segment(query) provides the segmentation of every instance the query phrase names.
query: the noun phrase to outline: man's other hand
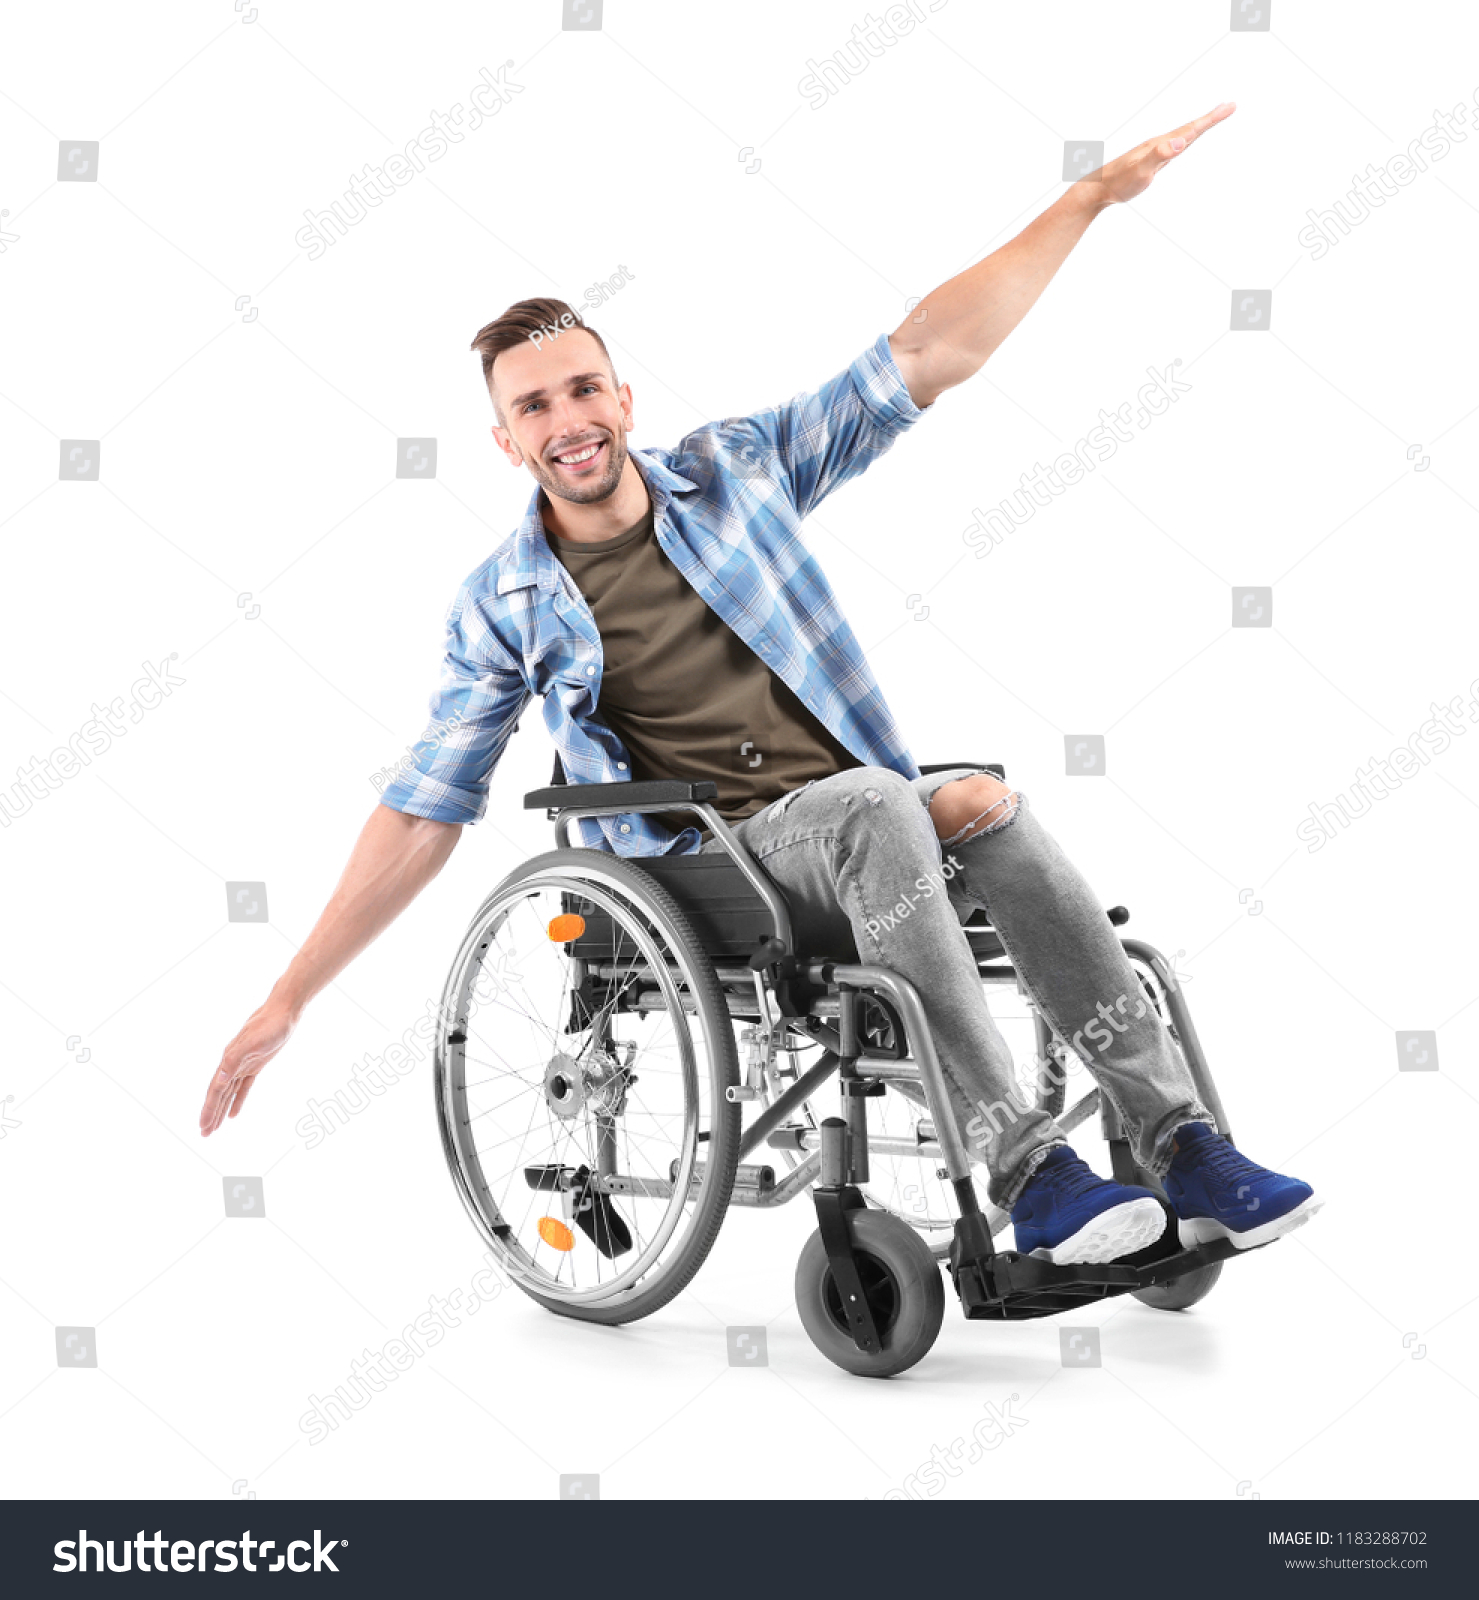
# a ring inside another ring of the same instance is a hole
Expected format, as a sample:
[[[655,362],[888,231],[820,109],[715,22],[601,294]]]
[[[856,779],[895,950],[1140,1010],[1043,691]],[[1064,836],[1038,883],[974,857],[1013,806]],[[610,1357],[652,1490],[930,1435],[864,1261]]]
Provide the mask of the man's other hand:
[[[1206,131],[1232,114],[1236,108],[1235,103],[1228,100],[1208,113],[1167,134],[1141,144],[1104,165],[1101,169],[1082,180],[1082,184],[1097,186],[1104,204],[1128,201],[1143,193],[1157,173]]]
[[[1111,205],[1141,195],[1161,168],[1185,151],[1200,135],[1235,111],[1233,102],[1224,102],[1207,114],[1162,137],[1136,147],[1068,186],[1052,205],[1005,245],[933,290],[888,338],[891,350],[914,404],[922,409],[978,371],[1030,310],[1092,220]]]
[[[287,1042],[296,1025],[297,1018],[285,1004],[270,1000],[253,1014],[225,1050],[220,1066],[211,1078],[200,1118],[201,1136],[208,1136],[218,1128],[227,1115],[234,1117],[238,1114],[257,1075]]]
[[[200,1118],[201,1136],[210,1136],[228,1116],[237,1116],[258,1073],[284,1048],[307,1004],[386,928],[438,872],[457,843],[463,825],[426,819],[379,804],[366,822],[329,904],[263,1005],[250,1018],[228,1046],[211,1080]]]

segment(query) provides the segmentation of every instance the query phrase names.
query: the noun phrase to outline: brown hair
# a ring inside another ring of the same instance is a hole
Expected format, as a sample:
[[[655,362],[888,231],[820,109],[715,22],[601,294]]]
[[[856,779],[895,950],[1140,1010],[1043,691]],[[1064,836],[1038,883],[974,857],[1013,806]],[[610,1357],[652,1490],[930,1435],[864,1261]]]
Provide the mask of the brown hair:
[[[516,302],[478,332],[469,348],[480,353],[484,380],[492,395],[491,373],[497,356],[539,333],[551,336],[551,330],[582,329],[594,337],[615,377],[614,364],[600,334],[586,323],[578,312],[563,301],[552,297],[538,297]]]

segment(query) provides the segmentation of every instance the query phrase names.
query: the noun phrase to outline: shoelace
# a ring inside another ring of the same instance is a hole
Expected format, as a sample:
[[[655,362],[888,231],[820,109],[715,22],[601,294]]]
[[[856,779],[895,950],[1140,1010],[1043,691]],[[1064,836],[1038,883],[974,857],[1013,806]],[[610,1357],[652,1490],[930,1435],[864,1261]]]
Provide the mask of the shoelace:
[[[1240,1180],[1262,1176],[1265,1170],[1244,1156],[1219,1135],[1212,1140],[1200,1141],[1199,1161],[1209,1175],[1222,1182],[1233,1186]]]
[[[1045,1172],[1039,1169],[1042,1176],[1049,1182],[1066,1198],[1074,1198],[1095,1188],[1104,1182],[1079,1158],[1074,1158],[1056,1163]]]

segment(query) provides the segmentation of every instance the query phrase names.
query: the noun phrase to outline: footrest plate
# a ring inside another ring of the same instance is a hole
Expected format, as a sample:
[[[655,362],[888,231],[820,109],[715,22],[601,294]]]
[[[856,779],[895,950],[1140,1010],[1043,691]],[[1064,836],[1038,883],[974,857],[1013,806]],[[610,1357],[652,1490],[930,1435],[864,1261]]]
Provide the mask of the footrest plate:
[[[967,1319],[1020,1320],[1056,1314],[1174,1279],[1218,1261],[1252,1252],[1238,1250],[1231,1240],[1224,1239],[1188,1250],[1178,1250],[1157,1260],[1137,1264],[1118,1262],[1094,1265],[1056,1265],[1010,1251],[968,1261],[951,1272]]]

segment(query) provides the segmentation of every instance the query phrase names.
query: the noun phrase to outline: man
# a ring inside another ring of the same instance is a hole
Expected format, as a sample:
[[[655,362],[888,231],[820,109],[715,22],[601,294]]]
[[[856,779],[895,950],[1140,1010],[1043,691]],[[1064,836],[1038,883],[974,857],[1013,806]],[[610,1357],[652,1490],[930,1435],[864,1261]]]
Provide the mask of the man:
[[[1100,1179],[1078,1158],[1049,1114],[1016,1095],[1012,1059],[991,1017],[959,920],[970,906],[985,905],[1025,989],[1117,1107],[1139,1166],[1163,1179],[1185,1243],[1222,1236],[1252,1248],[1304,1221],[1320,1204],[1308,1185],[1256,1166],[1218,1135],[1178,1053],[1143,994],[1099,902],[1018,793],[980,769],[921,777],[825,576],[796,532],[807,512],[881,453],[944,392],[976,372],[1035,301],[1095,214],[1141,193],[1160,169],[1234,109],[1229,102],[1162,139],[1139,146],[1073,186],[1009,244],[935,290],[904,323],[819,389],[765,412],[702,426],[670,450],[628,452],[632,390],[618,383],[603,341],[559,300],[521,301],[476,335],[501,450],[537,482],[521,528],[463,583],[448,613],[447,648],[429,736],[415,766],[386,788],[323,915],[270,996],[226,1049],[200,1115],[203,1135],[239,1112],[256,1074],[285,1044],[305,1005],[393,920],[445,863],[463,826],[484,814],[489,778],[524,708],[536,694],[570,782],[613,782],[675,775],[716,780],[720,811],[787,896],[800,927],[845,915],[863,960],[889,965],[917,985],[930,1017],[956,1118],[989,1173],[989,1198],[1011,1212],[1018,1249],[1061,1263],[1109,1261],[1153,1243],[1167,1224],[1152,1192]],[[584,843],[633,857],[716,847],[682,819],[631,813],[580,822]],[[879,915],[922,875],[943,881],[942,851],[950,855],[949,894],[920,895],[907,916]]]

